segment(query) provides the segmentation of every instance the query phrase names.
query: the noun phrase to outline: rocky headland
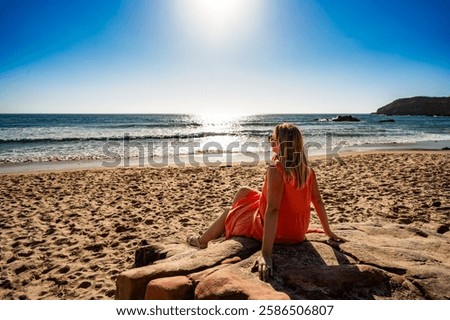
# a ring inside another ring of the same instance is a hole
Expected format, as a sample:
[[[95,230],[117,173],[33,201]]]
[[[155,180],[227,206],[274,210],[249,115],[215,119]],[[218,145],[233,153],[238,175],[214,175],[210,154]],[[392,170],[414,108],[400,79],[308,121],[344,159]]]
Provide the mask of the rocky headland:
[[[406,98],[398,99],[380,108],[376,112],[376,114],[391,115],[423,115],[434,116],[432,115],[441,116],[450,116],[450,97],[413,97],[411,98]]]

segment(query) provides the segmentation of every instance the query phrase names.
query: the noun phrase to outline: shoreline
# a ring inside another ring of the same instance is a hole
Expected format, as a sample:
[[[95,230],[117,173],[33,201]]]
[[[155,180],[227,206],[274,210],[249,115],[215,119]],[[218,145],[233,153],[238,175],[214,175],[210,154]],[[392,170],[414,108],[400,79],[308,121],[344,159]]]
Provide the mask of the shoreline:
[[[112,166],[103,164],[114,162],[120,159],[59,161],[39,162],[13,163],[0,163],[0,175],[52,172],[87,170],[98,170],[134,168],[153,168],[176,167],[180,168],[193,167],[201,167],[205,166],[210,167],[224,166],[225,167],[242,165],[243,166],[258,166],[263,165],[270,160],[270,154],[258,154],[254,153],[249,156],[241,153],[225,153],[221,154],[183,155],[176,157],[175,156],[163,158],[162,157],[151,159],[155,164],[149,164],[147,159],[127,159],[125,165],[125,161],[122,157],[119,164]],[[336,153],[327,153],[328,150],[312,150],[308,157],[310,160],[328,158],[333,158],[357,154],[393,152],[432,152],[443,153],[447,152],[450,145],[450,140],[444,140],[440,141],[424,141],[413,143],[404,144],[396,143],[377,145],[367,145],[346,147],[341,149]],[[254,156],[258,157],[259,161],[255,160]]]

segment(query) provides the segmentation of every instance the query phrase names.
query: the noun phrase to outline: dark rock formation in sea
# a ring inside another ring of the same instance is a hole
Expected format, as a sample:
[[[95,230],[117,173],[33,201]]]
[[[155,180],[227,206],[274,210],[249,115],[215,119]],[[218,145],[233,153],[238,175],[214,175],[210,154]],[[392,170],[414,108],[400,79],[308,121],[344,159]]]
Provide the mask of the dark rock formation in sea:
[[[386,119],[388,120],[383,120],[377,121],[380,123],[392,123],[396,121],[393,119]]]
[[[340,115],[335,118],[332,119],[332,121],[337,122],[358,122],[361,121],[357,118],[350,115],[342,116]]]
[[[181,244],[152,244],[145,249],[148,265],[122,272],[117,279],[116,299],[278,299],[408,299],[450,299],[450,289],[449,228],[448,224],[431,224],[420,228],[399,224],[369,222],[336,225],[336,232],[348,240],[344,243],[330,241],[322,234],[310,234],[307,241],[293,245],[275,245],[273,251],[274,273],[267,283],[259,280],[257,271],[254,267],[254,262],[260,254],[261,244],[254,240],[240,237],[210,243],[206,249],[201,250]]]
[[[393,102],[386,105],[382,107],[377,110],[376,114],[393,115],[423,115],[450,116],[450,97],[414,97],[410,98],[406,98],[398,99]]]

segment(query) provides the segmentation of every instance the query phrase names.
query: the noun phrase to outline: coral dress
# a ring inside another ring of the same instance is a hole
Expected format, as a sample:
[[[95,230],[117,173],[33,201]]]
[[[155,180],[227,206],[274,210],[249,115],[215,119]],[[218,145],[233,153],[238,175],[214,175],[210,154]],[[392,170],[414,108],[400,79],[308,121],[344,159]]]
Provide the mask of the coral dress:
[[[308,230],[310,219],[310,210],[313,175],[311,169],[308,169],[308,175],[305,183],[298,190],[295,182],[284,181],[284,187],[280,206],[278,214],[278,221],[275,239],[275,243],[297,243],[305,240],[307,232],[317,232],[317,230]],[[227,216],[225,222],[225,235],[227,239],[233,236],[243,236],[253,238],[262,241],[264,225],[264,220],[267,203],[267,172],[263,186],[262,193],[255,191],[250,192],[246,197],[235,202]],[[281,175],[284,176],[284,169],[279,162],[276,166]]]

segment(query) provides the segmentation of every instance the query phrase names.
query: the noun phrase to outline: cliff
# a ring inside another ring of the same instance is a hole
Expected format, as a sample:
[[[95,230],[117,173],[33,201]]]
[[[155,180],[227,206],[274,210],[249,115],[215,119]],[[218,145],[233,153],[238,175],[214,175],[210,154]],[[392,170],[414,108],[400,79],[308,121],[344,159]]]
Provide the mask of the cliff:
[[[408,98],[398,99],[393,102],[382,107],[377,110],[376,114],[395,115],[427,115],[450,116],[450,97],[414,97]]]

